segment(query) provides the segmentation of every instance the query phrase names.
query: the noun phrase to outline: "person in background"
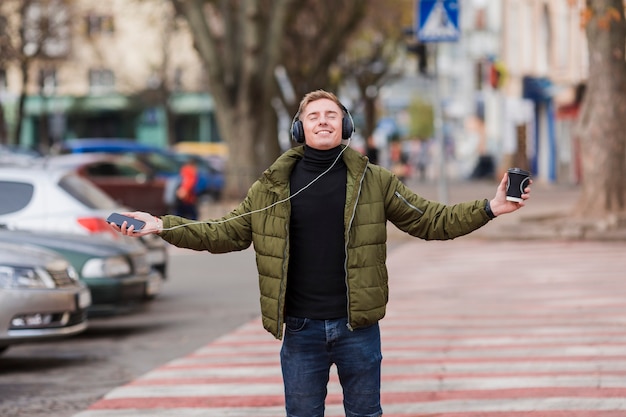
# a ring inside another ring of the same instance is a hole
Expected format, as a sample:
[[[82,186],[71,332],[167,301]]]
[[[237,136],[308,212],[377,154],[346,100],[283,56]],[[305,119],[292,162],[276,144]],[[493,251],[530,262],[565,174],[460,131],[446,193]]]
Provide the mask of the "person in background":
[[[370,163],[374,164],[378,164],[379,151],[377,146],[376,145],[375,136],[371,135],[367,138],[366,145],[366,155],[368,158]]]
[[[180,181],[176,192],[175,215],[194,220],[198,219],[198,196],[196,192],[196,187],[199,177],[197,162],[194,157],[190,157],[182,166],[179,173],[179,177]]]
[[[406,182],[410,175],[410,166],[408,163],[408,157],[406,153],[403,148],[403,142],[399,139],[399,135],[394,135],[390,140],[389,147],[390,145],[390,155],[391,171],[399,178],[401,182],[406,183]]]
[[[419,176],[419,180],[422,182],[426,181],[427,177],[427,169],[430,162],[430,142],[426,140],[419,141],[419,146],[415,160],[416,168]]]
[[[424,199],[407,187],[389,170],[371,163],[359,152],[342,143],[342,139],[349,139],[354,131],[351,115],[334,94],[319,89],[304,96],[292,124],[292,138],[303,145],[291,149],[282,154],[251,187],[240,205],[220,219],[195,222],[176,216],[154,217],[146,212],[123,213],[145,222],[144,228],[135,232],[133,227],[110,225],[124,235],[139,236],[154,233],[176,246],[218,253],[243,250],[253,245],[256,255],[260,293],[262,324],[276,339],[283,339],[280,355],[284,387],[286,413],[288,417],[323,417],[331,366],[336,366],[343,392],[343,403],[346,417],[375,417],[383,415],[380,401],[382,357],[379,322],[385,315],[389,292],[386,262],[387,221],[412,236],[427,240],[446,240],[465,235],[485,225],[495,217],[518,210],[530,196],[530,187],[526,188],[520,203],[506,201],[507,173],[500,181],[493,199],[480,199],[452,205],[446,205]]]

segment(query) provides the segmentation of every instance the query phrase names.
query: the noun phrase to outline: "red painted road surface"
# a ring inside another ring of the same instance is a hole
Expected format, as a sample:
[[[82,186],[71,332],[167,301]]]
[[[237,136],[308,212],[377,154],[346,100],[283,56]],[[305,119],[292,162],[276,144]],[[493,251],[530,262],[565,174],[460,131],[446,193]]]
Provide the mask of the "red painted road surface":
[[[626,417],[626,242],[511,242],[461,238],[450,242],[428,242],[412,240],[391,252],[388,260],[391,293],[387,317],[382,320],[383,354],[382,400],[385,417]],[[165,364],[127,385],[117,388],[76,417],[249,417],[284,417],[279,357],[280,342],[264,331],[258,319],[189,355]],[[343,416],[341,390],[334,373],[330,382],[326,416]]]

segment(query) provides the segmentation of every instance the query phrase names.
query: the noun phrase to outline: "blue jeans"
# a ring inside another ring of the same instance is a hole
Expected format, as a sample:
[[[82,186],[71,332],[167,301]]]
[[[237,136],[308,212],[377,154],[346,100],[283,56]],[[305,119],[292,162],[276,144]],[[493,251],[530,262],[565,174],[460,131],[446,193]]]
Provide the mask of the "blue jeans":
[[[349,417],[377,417],[383,415],[380,403],[381,353],[380,332],[378,324],[353,330],[348,330],[346,318],[330,320],[316,320],[301,318],[287,317],[285,334],[280,356],[284,383],[287,417],[323,417],[331,364],[336,365],[343,392],[345,414]]]

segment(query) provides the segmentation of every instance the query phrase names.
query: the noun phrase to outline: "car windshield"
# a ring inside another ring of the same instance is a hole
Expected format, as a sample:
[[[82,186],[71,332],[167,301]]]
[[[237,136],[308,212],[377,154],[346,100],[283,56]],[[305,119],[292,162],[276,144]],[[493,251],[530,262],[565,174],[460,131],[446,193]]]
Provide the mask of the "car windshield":
[[[72,174],[68,174],[61,178],[59,185],[62,189],[86,206],[93,209],[111,210],[116,208],[119,206],[115,201],[102,191],[87,180]]]
[[[167,174],[177,174],[181,165],[173,157],[169,157],[163,154],[155,152],[143,152],[136,154],[138,159],[154,169],[156,171]]]

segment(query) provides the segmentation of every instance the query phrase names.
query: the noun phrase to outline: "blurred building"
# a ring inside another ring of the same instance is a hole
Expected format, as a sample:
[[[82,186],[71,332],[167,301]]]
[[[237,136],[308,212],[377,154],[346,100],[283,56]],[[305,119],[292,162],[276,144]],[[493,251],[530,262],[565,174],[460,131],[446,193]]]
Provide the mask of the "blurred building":
[[[415,57],[414,66],[408,73],[407,78],[386,87],[381,95],[384,101],[383,106],[402,126],[402,120],[408,117],[403,111],[414,98],[427,101],[440,110],[441,130],[446,149],[445,173],[452,178],[484,177],[493,175],[493,166],[500,153],[500,140],[496,132],[498,128],[489,128],[493,120],[487,109],[494,89],[489,83],[488,72],[500,53],[502,14],[501,1],[475,0],[458,0],[458,11],[460,36],[453,42],[429,42],[422,45]],[[434,167],[441,161],[441,148],[433,146],[431,178],[440,174],[441,170]],[[489,161],[491,169],[483,169],[484,161]],[[417,43],[422,41],[416,36]]]
[[[448,175],[454,178],[478,178],[494,175],[499,177],[506,168],[515,165],[530,169],[537,180],[548,182],[578,182],[580,173],[578,143],[572,132],[584,90],[588,64],[586,37],[580,23],[580,14],[584,4],[583,0],[458,0],[460,36],[457,42],[426,43],[426,55],[416,56],[415,65],[408,73],[407,78],[386,87],[382,92],[383,106],[390,116],[401,123],[403,110],[414,96],[426,98],[442,109],[442,126],[446,139],[453,143],[453,150],[446,163]],[[439,91],[438,98],[434,97],[435,84]]]
[[[491,106],[504,112],[499,119],[505,124],[500,128],[503,133],[503,166],[525,162],[537,179],[547,182],[578,182],[580,177],[578,139],[572,135],[572,126],[576,119],[588,72],[588,53],[586,37],[579,18],[585,2],[581,0],[502,0],[502,41],[499,59],[503,79],[497,84],[498,96]],[[522,159],[520,153],[527,158]]]
[[[8,56],[0,43],[0,98],[9,127],[14,131],[21,90],[25,91],[24,114],[18,143],[44,150],[55,142],[74,137],[130,137],[142,142],[159,145],[182,141],[213,142],[219,140],[212,97],[208,94],[203,62],[199,61],[184,20],[176,19],[169,0],[37,0],[20,14],[21,7],[29,2],[18,0],[1,0],[0,7],[0,31],[13,27],[12,37],[23,27],[24,43],[20,48],[28,63],[21,70],[21,61]],[[401,132],[409,119],[406,109],[416,96],[442,108],[442,129],[449,144],[448,174],[457,177],[492,175],[488,167],[496,167],[497,174],[512,165],[529,168],[537,179],[546,181],[577,182],[579,178],[577,139],[571,134],[587,75],[587,51],[585,34],[579,21],[583,0],[458,0],[461,35],[457,41],[420,46],[405,77],[381,89],[380,97],[383,114],[379,131],[390,125]],[[52,29],[48,34],[41,32],[42,22]],[[440,92],[434,97],[435,85]]]
[[[214,103],[207,91],[204,68],[193,48],[192,40],[184,21],[175,19],[170,0],[131,1],[127,0],[76,0],[71,2],[58,0],[33,1],[29,7],[21,9],[26,2],[14,0],[0,2],[0,15],[17,43],[15,28],[24,27],[23,59],[0,60],[0,75],[4,81],[0,87],[0,96],[9,127],[14,130],[21,91],[25,91],[24,112],[18,144],[45,150],[56,142],[72,137],[121,137],[134,138],[141,142],[165,146],[170,136],[173,141],[219,141],[213,110]],[[25,61],[27,72],[20,69]],[[48,33],[42,32],[42,27],[48,28]]]

